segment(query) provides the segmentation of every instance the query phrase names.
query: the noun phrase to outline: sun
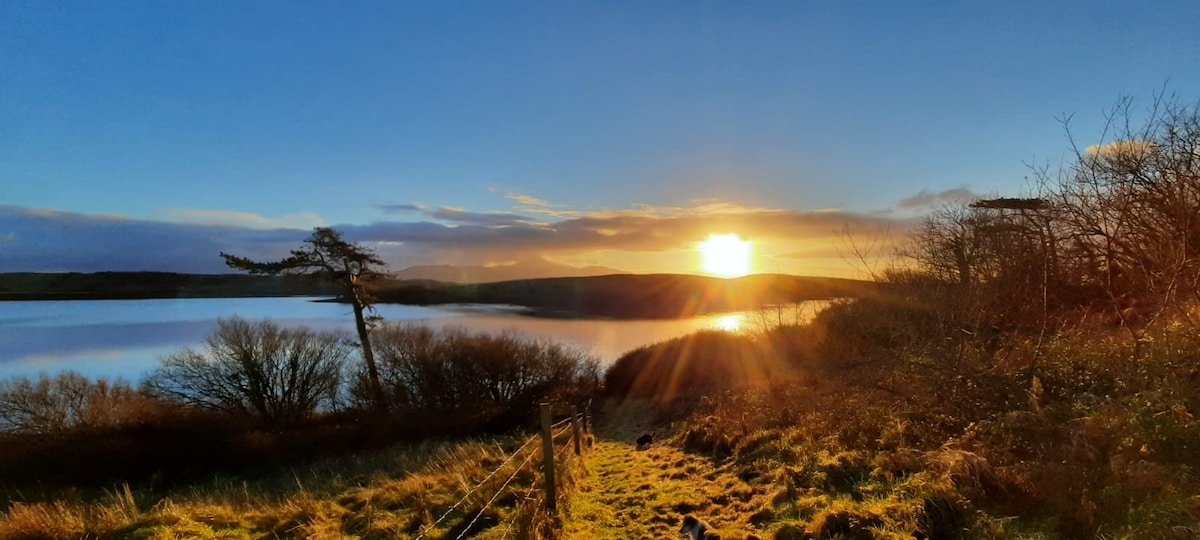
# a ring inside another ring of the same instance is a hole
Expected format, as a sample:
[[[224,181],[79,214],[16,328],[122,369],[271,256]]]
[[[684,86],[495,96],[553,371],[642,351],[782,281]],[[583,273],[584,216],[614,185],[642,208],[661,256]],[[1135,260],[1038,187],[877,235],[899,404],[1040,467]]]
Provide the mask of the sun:
[[[710,234],[706,240],[697,244],[702,256],[702,268],[705,272],[724,277],[734,277],[748,274],[750,270],[751,243],[740,239],[736,234]]]

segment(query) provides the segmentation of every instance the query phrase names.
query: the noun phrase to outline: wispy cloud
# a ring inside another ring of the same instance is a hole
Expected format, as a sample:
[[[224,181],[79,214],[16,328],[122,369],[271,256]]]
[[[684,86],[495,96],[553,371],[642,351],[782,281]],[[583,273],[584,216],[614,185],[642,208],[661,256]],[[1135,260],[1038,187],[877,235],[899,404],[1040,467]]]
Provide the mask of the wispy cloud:
[[[578,217],[586,212],[570,208],[566,205],[552,203],[544,199],[525,194],[509,192],[504,197],[518,204],[513,209],[514,211],[535,216],[544,216],[550,218],[560,218]]]
[[[504,227],[516,225],[537,223],[537,220],[531,217],[511,212],[473,212],[462,208],[450,206],[441,206],[434,208],[429,208],[421,204],[413,203],[409,204],[393,204],[379,205],[379,208],[390,214],[414,214],[422,216],[428,219],[453,225],[474,225],[486,227]]]
[[[965,186],[937,192],[923,190],[912,196],[902,199],[895,206],[901,210],[918,211],[930,209],[941,204],[967,203],[981,198]]]
[[[465,225],[473,225],[485,227],[505,227],[534,224],[534,219],[513,213],[501,212],[471,212],[461,208],[443,206],[426,214],[434,219]]]
[[[222,209],[206,209],[168,208],[160,212],[167,221],[199,224],[232,226],[263,229],[280,228],[312,228],[326,225],[325,221],[318,215],[312,212],[302,212],[275,217],[269,217],[254,213],[241,211]]]
[[[385,204],[377,205],[377,207],[385,213],[392,214],[415,213],[421,213],[425,211],[425,205],[414,203],[400,203],[398,204]]]
[[[1101,144],[1094,144],[1085,148],[1085,155],[1095,157],[1117,157],[1132,158],[1145,156],[1154,151],[1155,145],[1153,141],[1137,140],[1119,140]]]
[[[505,195],[505,197],[523,206],[536,207],[551,207],[552,205],[547,200],[524,194],[510,192]]]

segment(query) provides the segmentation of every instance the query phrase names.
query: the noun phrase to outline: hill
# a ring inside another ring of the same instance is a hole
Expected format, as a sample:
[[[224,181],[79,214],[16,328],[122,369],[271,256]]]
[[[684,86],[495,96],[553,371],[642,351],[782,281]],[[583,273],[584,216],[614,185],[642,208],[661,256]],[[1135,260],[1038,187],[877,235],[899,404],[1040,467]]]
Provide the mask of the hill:
[[[534,314],[544,316],[632,318],[665,318],[684,317],[729,310],[752,309],[767,305],[860,295],[874,286],[869,282],[848,279],[765,274],[729,279],[677,274],[618,274],[601,276],[541,278],[467,284],[421,279],[385,279],[375,283],[371,290],[379,302],[418,305],[465,303],[518,305],[529,308]],[[181,274],[158,272],[103,272],[95,273],[0,273],[0,300],[60,300],[308,296],[336,296],[337,290],[307,276],[255,276],[235,274]]]
[[[251,297],[300,296],[318,296],[335,294],[333,289],[305,276],[255,276],[236,274],[185,274],[162,272],[115,272],[73,273],[0,273],[0,300],[69,300]]]
[[[399,280],[421,279],[453,283],[481,283],[559,277],[578,277],[618,274],[626,273],[612,268],[597,266],[578,267],[555,263],[542,258],[535,258],[518,261],[514,264],[481,266],[427,265],[411,266],[394,273],[392,277]]]
[[[764,305],[796,303],[800,301],[860,296],[874,286],[869,282],[849,279],[768,274],[761,274],[732,279],[676,274],[628,274],[602,276],[535,279],[473,284],[451,284],[428,281],[390,281],[379,284],[373,292],[380,302],[424,305],[458,303],[506,304],[531,308],[536,314],[546,316],[595,316],[619,318],[664,318],[685,317],[721,311],[757,308]]]

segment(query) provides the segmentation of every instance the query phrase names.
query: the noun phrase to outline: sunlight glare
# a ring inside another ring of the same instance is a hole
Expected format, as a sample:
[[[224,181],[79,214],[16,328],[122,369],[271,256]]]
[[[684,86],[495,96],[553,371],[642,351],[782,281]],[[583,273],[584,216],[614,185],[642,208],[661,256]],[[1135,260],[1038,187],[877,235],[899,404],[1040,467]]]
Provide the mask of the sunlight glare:
[[[702,263],[702,268],[705,272],[724,277],[735,277],[748,274],[750,270],[750,263],[751,243],[740,239],[736,234],[710,234],[707,240],[701,242],[698,246],[703,258]]]
[[[714,326],[719,329],[728,332],[736,332],[741,326],[741,315],[726,315],[720,317],[715,320]]]

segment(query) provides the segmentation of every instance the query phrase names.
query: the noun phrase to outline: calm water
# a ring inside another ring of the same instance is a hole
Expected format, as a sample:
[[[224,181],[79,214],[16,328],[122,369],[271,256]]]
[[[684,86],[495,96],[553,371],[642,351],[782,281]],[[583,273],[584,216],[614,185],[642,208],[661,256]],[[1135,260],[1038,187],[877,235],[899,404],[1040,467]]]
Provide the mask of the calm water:
[[[353,331],[353,320],[349,305],[315,302],[308,298],[241,298],[237,299],[193,299],[0,302],[0,378],[72,369],[90,376],[119,377],[135,380],[158,363],[158,358],[180,348],[200,345],[219,317],[239,316],[249,319],[269,318],[280,324]],[[417,321],[434,326],[457,325],[473,330],[495,332],[513,329],[530,336],[551,338],[586,349],[608,363],[630,349],[704,329],[752,330],[776,320],[778,313],[738,312],[684,319],[624,321],[543,319],[524,316],[508,309],[491,306],[453,306],[431,307],[378,305],[378,314],[390,321]],[[785,317],[812,316],[813,305],[787,309]]]

